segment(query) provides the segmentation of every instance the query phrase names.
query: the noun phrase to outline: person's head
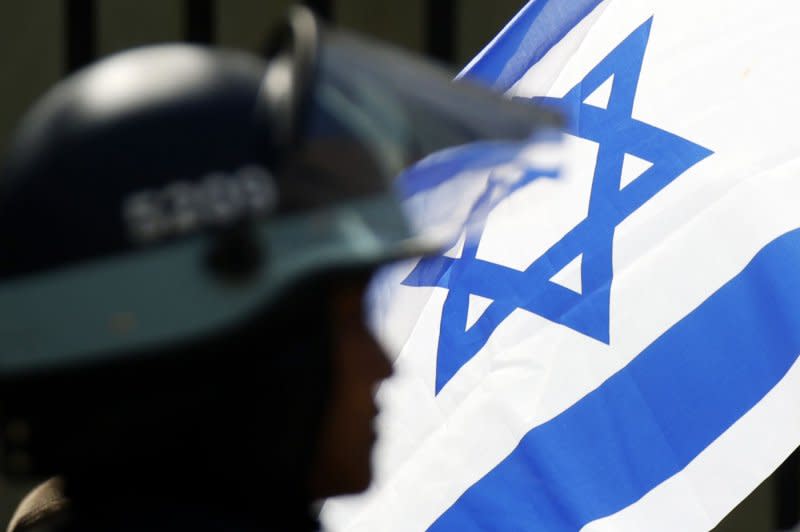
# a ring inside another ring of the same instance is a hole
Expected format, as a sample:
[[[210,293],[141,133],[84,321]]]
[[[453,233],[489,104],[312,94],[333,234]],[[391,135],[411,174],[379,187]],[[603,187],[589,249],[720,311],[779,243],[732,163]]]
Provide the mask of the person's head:
[[[196,469],[224,478],[269,475],[315,498],[365,489],[371,478],[369,456],[373,444],[374,388],[391,370],[362,322],[361,298],[371,271],[384,264],[434,249],[410,232],[391,181],[402,168],[434,150],[485,138],[526,137],[541,117],[537,111],[471,87],[451,85],[447,74],[397,53],[346,35],[322,33],[310,13],[297,9],[267,57],[189,45],[166,45],[140,49],[107,59],[58,84],[24,119],[0,174],[0,332],[1,466],[11,474],[50,474],[68,470],[84,480],[124,463],[127,475],[157,467],[179,476]]]

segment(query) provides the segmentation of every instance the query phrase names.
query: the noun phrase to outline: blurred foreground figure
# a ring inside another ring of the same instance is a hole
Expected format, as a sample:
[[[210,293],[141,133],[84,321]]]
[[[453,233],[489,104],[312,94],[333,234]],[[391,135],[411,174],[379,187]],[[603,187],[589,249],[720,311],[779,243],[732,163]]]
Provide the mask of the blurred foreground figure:
[[[59,84],[24,118],[0,181],[0,424],[2,468],[10,477],[59,477],[41,486],[22,503],[10,527],[13,531],[180,530],[303,530],[316,528],[308,506],[316,499],[364,490],[371,480],[370,455],[373,444],[374,387],[392,371],[363,324],[362,295],[371,272],[383,263],[431,251],[440,244],[410,231],[391,188],[391,178],[409,164],[436,150],[485,138],[526,138],[542,115],[474,88],[451,85],[447,75],[403,55],[343,34],[322,32],[310,12],[296,9],[265,58],[193,46],[172,45],[142,49],[110,58]]]

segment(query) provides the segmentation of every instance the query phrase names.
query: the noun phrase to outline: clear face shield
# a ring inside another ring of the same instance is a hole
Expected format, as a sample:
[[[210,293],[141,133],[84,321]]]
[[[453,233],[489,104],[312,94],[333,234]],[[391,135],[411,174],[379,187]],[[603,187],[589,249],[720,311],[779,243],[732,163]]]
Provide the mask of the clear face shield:
[[[511,100],[468,82],[454,82],[451,73],[431,62],[377,42],[343,32],[322,29],[308,9],[296,8],[269,53],[272,59],[265,78],[263,94],[272,124],[280,124],[273,139],[284,147],[282,153],[300,155],[307,175],[317,176],[320,193],[334,195],[371,194],[391,186],[396,177],[405,169],[429,155],[450,148],[483,141],[524,140],[540,129],[560,125],[561,118],[549,110]]]

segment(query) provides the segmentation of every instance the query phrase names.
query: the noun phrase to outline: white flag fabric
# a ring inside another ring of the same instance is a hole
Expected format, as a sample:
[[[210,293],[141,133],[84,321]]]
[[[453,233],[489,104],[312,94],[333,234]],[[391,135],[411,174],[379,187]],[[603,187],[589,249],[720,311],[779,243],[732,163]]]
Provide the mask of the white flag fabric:
[[[401,265],[383,273],[375,284],[375,326],[396,357],[396,377],[379,391],[383,415],[375,487],[363,497],[327,502],[322,515],[327,528],[350,531],[591,530],[706,530],[713,527],[800,444],[800,151],[798,87],[800,83],[800,4],[791,0],[532,0],[462,74],[514,97],[557,107],[570,117],[564,140],[542,139],[524,148],[490,144],[453,150],[425,161],[402,178],[409,208],[425,224],[447,216],[463,226],[462,238],[441,256]]]

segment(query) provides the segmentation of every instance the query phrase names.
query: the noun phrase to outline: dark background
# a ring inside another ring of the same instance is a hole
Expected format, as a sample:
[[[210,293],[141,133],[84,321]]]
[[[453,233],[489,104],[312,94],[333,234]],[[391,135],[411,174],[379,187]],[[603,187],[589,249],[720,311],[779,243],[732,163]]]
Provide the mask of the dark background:
[[[121,50],[150,43],[169,41],[189,41],[255,50],[259,49],[269,32],[293,1],[289,0],[0,0],[0,65],[4,74],[0,78],[0,155],[4,150],[14,125],[32,102],[60,78],[93,60]],[[458,69],[471,59],[514,15],[526,2],[520,0],[307,0],[309,4],[333,24],[384,39],[398,46],[427,55]],[[721,531],[744,531],[763,532],[789,529],[798,521],[800,461],[795,454],[778,472],[767,480],[717,528]],[[15,504],[29,486],[13,485],[0,479],[0,529],[4,528]]]

